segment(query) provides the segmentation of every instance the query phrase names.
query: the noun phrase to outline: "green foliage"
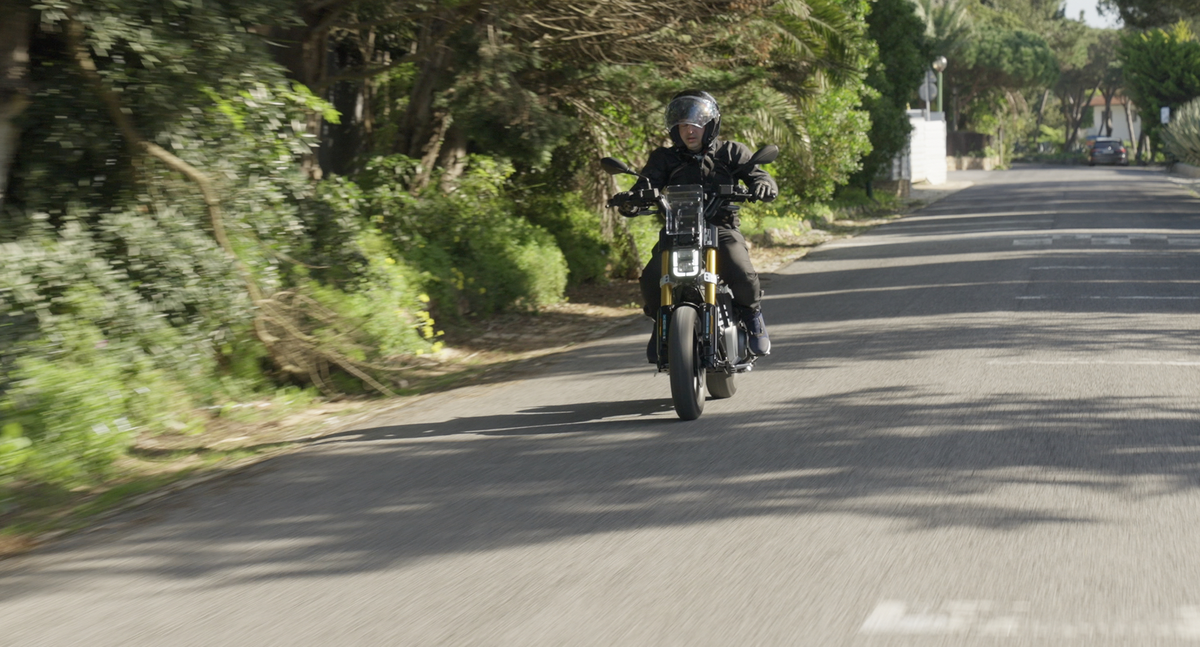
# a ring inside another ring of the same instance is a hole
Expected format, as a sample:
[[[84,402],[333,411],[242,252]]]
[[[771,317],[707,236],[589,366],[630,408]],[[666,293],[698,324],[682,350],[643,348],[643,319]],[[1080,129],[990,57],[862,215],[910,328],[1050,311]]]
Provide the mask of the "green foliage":
[[[951,63],[955,78],[960,85],[960,96],[968,100],[1006,90],[1016,90],[1031,87],[1045,87],[1053,83],[1058,73],[1057,60],[1046,41],[1035,33],[1020,29],[1010,30],[989,29],[978,32],[977,36],[963,52],[962,59]]]
[[[455,191],[447,194],[432,188],[413,194],[409,186],[418,169],[415,161],[402,156],[375,159],[355,178],[361,197],[342,207],[354,209],[387,236],[401,253],[421,274],[425,288],[439,312],[455,315],[485,315],[513,308],[532,309],[560,301],[567,282],[567,264],[552,235],[519,215],[513,200],[503,192],[513,167],[483,156],[473,156]],[[340,185],[351,186],[348,180],[337,180]]]
[[[569,283],[573,285],[592,282],[602,282],[606,280],[609,260],[610,245],[603,240],[600,234],[596,215],[587,207],[578,193],[555,192],[529,195],[513,191],[512,196],[515,211],[531,223],[548,231],[554,238],[566,261],[569,272]]]
[[[1111,11],[1115,11],[1127,27],[1138,29],[1145,29],[1169,26],[1181,20],[1196,20],[1200,15],[1200,0],[1102,0],[1101,4]]]
[[[1127,94],[1138,109],[1145,130],[1156,148],[1162,143],[1163,127],[1159,118],[1160,109],[1166,105],[1176,111],[1186,103],[1200,96],[1200,43],[1184,23],[1179,23],[1170,30],[1156,29],[1141,33],[1131,33],[1123,37],[1118,51],[1124,67]]]
[[[846,184],[852,174],[859,170],[861,157],[871,149],[868,134],[870,126],[868,113],[860,109],[861,97],[866,88],[862,84],[827,90],[815,101],[806,116],[813,151],[811,167],[800,169],[796,190],[798,196],[807,201],[824,201],[831,198],[837,186]],[[791,174],[781,173],[786,179]]]
[[[1200,166],[1200,99],[1196,99],[1179,108],[1172,116],[1171,123],[1163,130],[1163,138],[1166,150],[1181,160],[1190,164]]]
[[[914,5],[918,16],[924,24],[924,34],[931,42],[932,54],[945,56],[951,60],[955,60],[963,49],[971,40],[974,30],[973,22],[969,9],[970,0],[915,0]]]
[[[878,46],[877,59],[867,72],[866,85],[875,91],[865,96],[864,105],[870,117],[871,125],[869,135],[871,150],[862,160],[862,168],[856,176],[857,183],[862,184],[870,181],[890,166],[891,160],[906,148],[912,127],[907,115],[908,101],[921,82],[932,58],[931,44],[924,36],[924,26],[910,0],[878,0],[867,17],[868,33]]]
[[[4,433],[0,480],[73,485],[99,480],[135,432],[194,431],[201,425],[194,408],[272,389],[270,356],[253,332],[254,309],[243,276],[210,234],[212,221],[194,182],[133,151],[93,87],[86,83],[64,33],[78,25],[82,44],[141,138],[155,142],[209,177],[220,195],[224,229],[249,276],[272,300],[309,299],[342,321],[297,319],[315,337],[369,361],[385,354],[426,351],[434,343],[423,334],[430,323],[414,271],[389,267],[358,224],[313,200],[312,188],[297,162],[311,151],[307,115],[318,110],[329,121],[338,117],[312,92],[287,80],[255,33],[292,7],[284,2],[202,3],[117,0],[101,3],[48,2],[40,8],[40,29],[31,41],[32,106],[20,116],[21,139],[0,221],[0,404]],[[299,272],[296,257],[323,268]]]

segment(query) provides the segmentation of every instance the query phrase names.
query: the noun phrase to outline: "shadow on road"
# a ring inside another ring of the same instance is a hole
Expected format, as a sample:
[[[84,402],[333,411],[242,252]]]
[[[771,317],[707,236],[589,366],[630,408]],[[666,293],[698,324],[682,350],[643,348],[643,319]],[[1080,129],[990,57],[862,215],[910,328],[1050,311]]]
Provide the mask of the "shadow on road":
[[[148,510],[154,525],[128,527],[91,549],[88,560],[39,573],[39,587],[64,585],[95,572],[203,580],[203,586],[224,587],[238,582],[312,577],[371,571],[434,555],[495,550],[597,533],[767,515],[850,514],[895,519],[897,532],[957,525],[1006,530],[1037,524],[1105,523],[1103,516],[1075,511],[967,503],[963,497],[1030,483],[1077,490],[1122,491],[1131,477],[1162,476],[1168,492],[1200,486],[1195,409],[1180,410],[1153,399],[1113,398],[1064,401],[1012,394],[967,400],[908,386],[797,399],[750,415],[712,415],[693,423],[677,423],[662,399],[537,408],[506,416],[486,416],[355,431],[176,498],[173,510]],[[30,592],[18,575],[0,579],[0,600]],[[104,559],[117,553],[137,555],[136,559]]]

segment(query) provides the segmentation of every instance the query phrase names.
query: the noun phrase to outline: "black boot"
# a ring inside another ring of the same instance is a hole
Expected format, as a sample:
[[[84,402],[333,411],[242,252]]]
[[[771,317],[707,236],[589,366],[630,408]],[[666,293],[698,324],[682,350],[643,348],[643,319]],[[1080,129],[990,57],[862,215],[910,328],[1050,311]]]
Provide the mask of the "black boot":
[[[650,364],[658,364],[658,345],[657,341],[656,330],[652,329],[650,338],[647,346],[646,353],[647,359]]]
[[[765,322],[761,310],[755,310],[747,314],[744,319],[748,335],[748,346],[750,353],[757,356],[768,355],[771,347],[770,340],[765,326]]]

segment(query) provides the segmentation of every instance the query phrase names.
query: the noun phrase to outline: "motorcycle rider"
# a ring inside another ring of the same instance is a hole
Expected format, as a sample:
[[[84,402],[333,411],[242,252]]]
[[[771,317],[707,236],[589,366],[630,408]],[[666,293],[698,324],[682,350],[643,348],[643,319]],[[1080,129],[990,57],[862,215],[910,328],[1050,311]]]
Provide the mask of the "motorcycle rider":
[[[778,195],[778,188],[770,174],[756,166],[745,166],[754,153],[745,144],[718,139],[721,115],[716,100],[709,93],[698,90],[686,90],[675,95],[667,107],[664,121],[674,145],[658,148],[651,153],[638,181],[630,191],[674,185],[701,185],[709,190],[743,181],[757,200],[770,201]],[[745,239],[739,230],[740,221],[735,208],[722,210],[712,221],[718,228],[717,262],[720,276],[731,289],[735,306],[749,332],[748,348],[755,355],[769,355],[770,343],[760,305],[761,288],[758,276],[752,265]],[[660,306],[661,250],[657,243],[639,279],[646,315],[655,319]],[[654,332],[646,349],[649,363],[658,363]],[[627,217],[637,215],[636,206],[620,206],[621,213]]]

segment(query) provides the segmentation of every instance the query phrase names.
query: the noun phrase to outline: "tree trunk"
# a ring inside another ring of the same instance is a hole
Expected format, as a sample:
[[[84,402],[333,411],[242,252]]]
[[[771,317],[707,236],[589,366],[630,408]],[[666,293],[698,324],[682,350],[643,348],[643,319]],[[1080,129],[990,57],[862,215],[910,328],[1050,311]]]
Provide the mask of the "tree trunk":
[[[1071,98],[1070,104],[1064,104],[1064,114],[1066,117],[1067,124],[1070,130],[1065,142],[1065,152],[1070,150],[1077,138],[1080,125],[1082,118],[1082,112],[1091,101],[1097,89],[1093,88],[1088,92],[1086,100],[1082,97],[1084,90],[1077,95]]]
[[[0,23],[0,208],[4,204],[11,164],[16,154],[20,135],[15,120],[27,106],[29,102],[26,76],[29,63],[28,47],[32,14],[23,0],[0,0],[0,16],[5,17]]]
[[[456,125],[452,124],[447,131],[437,159],[437,166],[444,169],[439,184],[440,189],[445,193],[451,193],[457,188],[458,180],[462,175],[467,165],[467,148],[468,140],[465,132]]]
[[[435,156],[440,144],[440,139],[445,130],[444,115],[439,115],[433,104],[446,78],[450,60],[450,50],[445,46],[442,21],[426,20],[416,47],[421,60],[405,112],[400,121],[395,150],[400,153],[415,158],[424,158],[433,149]]]
[[[1106,137],[1111,137],[1113,129],[1112,108],[1112,101],[1113,95],[1110,93],[1104,93],[1105,105],[1102,120],[1101,129],[1105,134]]]
[[[305,22],[303,26],[271,28],[268,33],[272,41],[286,45],[275,50],[275,59],[289,71],[290,77],[303,84],[320,97],[328,98],[324,85],[327,77],[329,26],[351,4],[350,0],[340,0],[336,2],[319,3],[319,9],[303,3],[296,13]],[[319,179],[325,174],[316,150],[301,156],[301,167],[310,178]],[[324,121],[321,115],[314,111],[309,114],[306,121],[306,131],[317,137],[318,146],[324,145]]]
[[[1130,138],[1130,148],[1135,147],[1137,139],[1134,132],[1134,123],[1132,114],[1133,106],[1126,97],[1124,107],[1124,111],[1128,133]]]
[[[1040,138],[1041,132],[1040,128],[1044,120],[1044,109],[1051,91],[1048,87],[1044,92],[1037,111],[1036,126],[1034,132],[1034,138],[1033,147],[1036,153],[1041,151],[1038,148],[1038,139]]]

